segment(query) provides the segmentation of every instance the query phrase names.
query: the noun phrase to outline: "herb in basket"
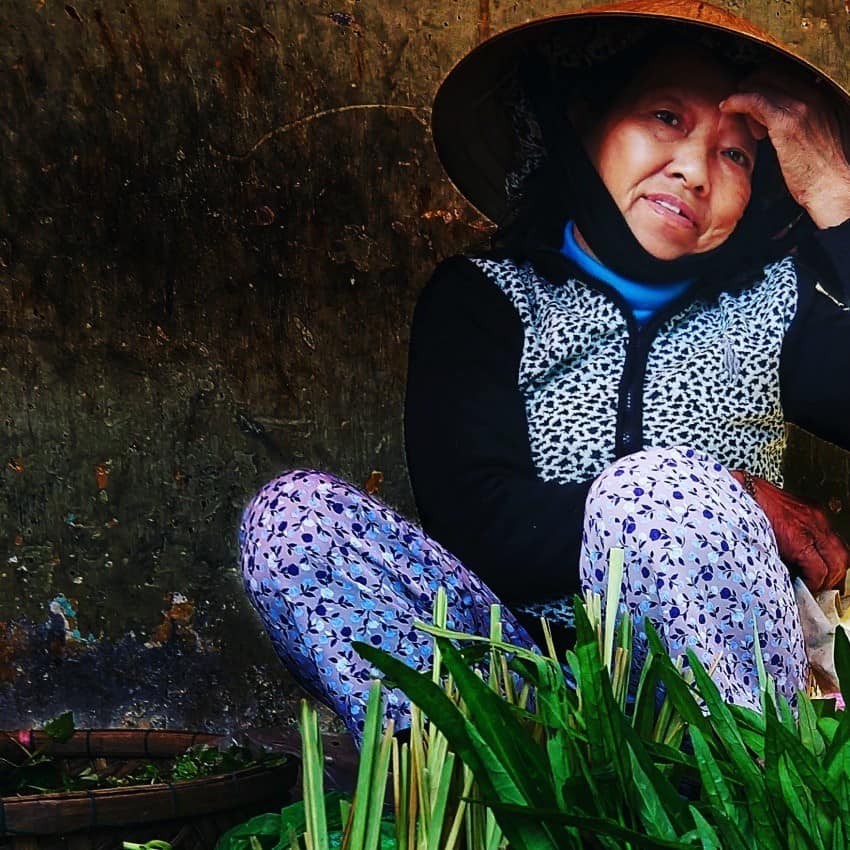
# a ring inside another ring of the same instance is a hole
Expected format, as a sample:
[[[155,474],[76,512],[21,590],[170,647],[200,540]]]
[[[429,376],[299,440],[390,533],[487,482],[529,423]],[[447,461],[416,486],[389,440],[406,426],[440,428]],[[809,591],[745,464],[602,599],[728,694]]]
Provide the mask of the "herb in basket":
[[[113,763],[104,758],[70,759],[52,754],[51,747],[68,741],[76,731],[72,713],[67,711],[43,725],[38,746],[34,746],[35,737],[30,729],[7,734],[20,750],[21,757],[17,759],[0,758],[0,796],[9,796],[132,786],[191,780],[260,765],[270,767],[284,762],[286,757],[262,752],[258,753],[234,744],[222,749],[205,745],[192,748],[170,760],[136,759],[130,762]]]

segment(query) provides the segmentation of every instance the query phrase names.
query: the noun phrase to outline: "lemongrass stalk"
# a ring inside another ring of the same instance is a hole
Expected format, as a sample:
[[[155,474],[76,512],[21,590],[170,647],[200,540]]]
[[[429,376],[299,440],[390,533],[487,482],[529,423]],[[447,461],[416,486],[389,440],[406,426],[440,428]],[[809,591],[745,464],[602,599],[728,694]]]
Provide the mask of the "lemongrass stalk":
[[[671,731],[675,732],[674,728],[675,724],[680,723],[681,719],[673,706],[669,697],[665,696],[661,705],[652,733],[652,740],[658,742],[666,742],[670,739]],[[675,670],[681,675],[683,671],[684,660],[683,656],[679,656],[674,661],[673,665]],[[684,675],[685,681],[689,683],[693,680],[692,676]]]
[[[510,672],[507,659],[504,654],[500,654],[499,658],[501,665],[503,689],[505,698],[510,704],[517,705],[517,694],[514,676]]]
[[[425,806],[429,812],[429,832],[434,829],[432,823],[434,815],[434,804],[438,794],[445,763],[449,750],[448,741],[440,731],[431,727],[424,752],[425,756],[425,770],[427,778],[427,795],[425,799]]]
[[[445,764],[448,757],[448,741],[440,734],[435,740],[429,741],[426,753],[426,761],[428,780],[428,798],[427,805],[430,811],[429,820],[431,831],[438,828],[434,824],[435,803],[439,795]]]
[[[601,625],[602,616],[601,609],[601,599],[599,595],[587,590],[584,599],[587,616],[590,626],[596,631],[601,653],[603,646],[602,642]]]
[[[583,594],[583,600],[586,616],[591,627],[595,625],[593,614],[593,604],[594,594],[589,590],[585,590]]]
[[[427,791],[423,796],[427,802],[422,811],[428,811],[429,824],[433,798],[436,793],[439,780],[439,768],[448,745],[444,737],[435,724],[429,720],[427,727],[427,746],[423,751],[425,757],[422,762],[427,783],[423,783],[421,791]],[[434,626],[438,628],[445,628],[447,624],[448,609],[447,596],[444,587],[438,587],[435,595],[432,618]],[[438,685],[442,685],[442,672],[441,655],[437,642],[433,641],[433,652],[432,681]]]
[[[463,783],[459,802],[450,828],[447,836],[445,846],[442,850],[453,850],[459,838],[461,829],[466,819],[466,810],[469,804],[467,800],[472,790],[474,779],[472,772],[464,765],[461,772]],[[466,841],[467,850],[477,850],[477,845],[470,844],[469,840]]]
[[[631,661],[633,653],[634,627],[633,621],[631,615],[626,611],[620,620],[617,637],[617,646],[621,648],[628,654]]]
[[[677,715],[671,722],[668,727],[667,733],[664,738],[663,743],[673,747],[678,747],[683,739],[687,725],[681,717]]]
[[[349,828],[353,812],[353,807],[351,802],[345,798],[341,798],[339,802],[340,806],[340,811],[341,821],[343,828],[343,835]]]
[[[419,795],[418,769],[417,754],[421,746],[422,728],[422,719],[421,712],[416,705],[411,705],[411,732],[407,747],[407,769],[406,780],[408,784],[408,850],[416,850],[420,800]]]
[[[436,791],[439,775],[449,747],[448,741],[441,731],[429,722],[428,736],[425,742],[425,765],[430,778],[429,789],[429,795],[431,798]]]
[[[305,840],[308,850],[328,850],[328,840],[324,796],[322,740],[319,729],[317,713],[309,705],[306,700],[302,700],[301,723],[302,747],[302,783],[305,806],[305,817],[307,829]]]
[[[707,668],[707,672],[709,676],[713,675],[723,657],[723,652],[721,651],[716,654]]]
[[[595,627],[597,624],[597,618],[595,615],[595,603],[598,598],[597,595],[588,590],[584,591],[584,605],[587,618],[591,627]]]
[[[452,778],[454,771],[455,755],[451,752],[446,758],[442,768],[438,783],[431,802],[432,807],[431,812],[430,830],[426,842],[426,850],[440,850],[443,846],[441,842],[448,802],[448,797]]]
[[[405,780],[408,790],[407,825],[407,833],[406,844],[407,850],[416,850],[416,830],[418,819],[418,790],[414,774],[413,759],[412,752],[409,746],[405,745],[402,755],[405,766]]]
[[[766,708],[766,697],[771,697],[774,705],[776,705],[775,697],[770,692],[769,682],[760,645],[758,629],[758,621],[754,612],[752,625],[753,643],[753,652],[756,662],[759,687],[760,699],[763,710]]]
[[[408,828],[407,817],[408,811],[407,802],[408,798],[407,777],[408,764],[406,758],[407,744],[399,745],[398,739],[394,737],[392,748],[392,769],[394,818],[396,831],[396,850],[407,850]]]
[[[402,778],[401,771],[400,748],[397,739],[393,741],[391,758],[392,764],[393,804],[393,811],[396,828],[396,842],[397,850],[404,850],[403,841],[400,836],[401,831],[400,826],[404,815],[404,811],[400,802],[401,798]]]
[[[414,627],[434,636],[463,641],[470,643],[484,643],[490,645],[490,638],[438,627],[419,621],[414,621]],[[493,644],[496,648],[516,656],[539,661],[540,654],[531,650],[511,644],[500,641]]]
[[[367,831],[367,822],[370,806],[371,781],[380,745],[382,710],[381,682],[375,679],[372,684],[367,704],[366,720],[364,728],[361,752],[353,804],[354,810],[350,829],[345,832],[342,846],[343,850],[361,850]]]
[[[668,727],[673,718],[673,711],[671,701],[666,697],[662,703],[652,731],[651,739],[656,742],[660,742],[666,740]]]
[[[503,625],[501,617],[501,605],[491,605],[490,632],[490,638],[493,644],[490,651],[491,662],[490,667],[490,679],[489,683],[492,689],[498,692],[500,683],[503,692],[508,702],[515,704],[517,700],[516,688],[514,678],[510,673],[505,653],[498,649],[495,644],[503,645]]]
[[[546,651],[549,658],[554,661],[558,661],[556,649],[549,621],[545,617],[541,617],[540,621],[543,632]]]
[[[390,720],[385,729],[376,758],[375,766],[371,773],[371,779],[369,791],[365,838],[362,850],[380,850],[380,834],[383,812],[383,808],[388,780],[388,773],[393,739],[394,721]]]
[[[427,834],[429,828],[430,816],[427,767],[425,753],[424,735],[411,736],[411,782],[416,785],[416,795],[419,802],[416,821],[416,837],[414,846],[419,847],[421,833]]]
[[[465,820],[468,840],[470,848],[478,848],[486,846],[487,840],[487,811],[480,802],[480,795],[477,785],[473,785],[472,791],[470,795],[471,803],[467,807]]]
[[[618,646],[631,653],[633,646],[634,626],[632,617],[626,610],[620,620],[617,637],[617,646]]]
[[[625,710],[627,700],[628,688],[630,676],[630,654],[621,647],[617,647],[614,654],[612,678],[612,687],[615,699],[620,709]]]
[[[467,849],[480,847],[481,843],[476,832],[473,811],[475,805],[468,805],[464,812],[464,833],[467,844]]]
[[[612,672],[612,665],[615,629],[624,573],[624,549],[617,547],[613,547],[609,554],[604,629],[603,662],[610,672]]]
[[[503,834],[499,826],[493,813],[490,809],[486,809],[484,816],[485,825],[484,846],[485,850],[496,850],[502,845],[503,839]]]
[[[491,643],[489,651],[489,674],[488,683],[491,689],[498,692],[499,686],[500,673],[496,648],[494,644],[502,642],[502,636],[501,621],[500,617],[501,609],[498,604],[490,604],[490,616],[489,639]]]
[[[444,587],[438,587],[434,600],[432,618],[435,626],[442,628],[446,628],[447,618],[447,597]],[[434,683],[439,684],[441,680],[441,656],[439,648],[435,641],[433,647],[432,680]]]

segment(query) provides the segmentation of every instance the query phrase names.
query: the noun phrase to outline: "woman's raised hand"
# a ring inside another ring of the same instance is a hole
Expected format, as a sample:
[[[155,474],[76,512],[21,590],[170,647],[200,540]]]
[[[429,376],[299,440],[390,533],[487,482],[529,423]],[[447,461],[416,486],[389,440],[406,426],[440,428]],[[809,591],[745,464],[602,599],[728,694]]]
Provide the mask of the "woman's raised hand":
[[[756,500],[772,525],[781,558],[793,573],[799,575],[810,590],[816,592],[831,589],[843,589],[850,562],[850,552],[845,544],[831,529],[824,512],[788,494],[781,489],[760,478],[753,478]],[[733,471],[733,476],[743,484],[743,472]]]
[[[808,213],[819,228],[833,227],[850,218],[850,168],[842,146],[841,129],[829,100],[819,88],[774,68],[765,68],[746,78],[740,86],[741,91],[726,98],[720,105],[720,111],[743,114],[756,138],[768,136],[775,149],[786,184],[793,197]]]

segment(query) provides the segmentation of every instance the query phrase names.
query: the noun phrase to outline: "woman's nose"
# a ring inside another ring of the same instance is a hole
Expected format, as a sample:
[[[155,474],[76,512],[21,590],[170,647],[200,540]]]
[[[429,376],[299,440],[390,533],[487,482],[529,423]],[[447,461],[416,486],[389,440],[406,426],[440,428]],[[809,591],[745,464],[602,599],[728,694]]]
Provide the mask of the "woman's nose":
[[[668,173],[693,191],[704,195],[710,190],[709,173],[709,159],[707,147],[702,141],[694,137],[690,137],[681,140],[675,147],[674,154],[668,166]]]

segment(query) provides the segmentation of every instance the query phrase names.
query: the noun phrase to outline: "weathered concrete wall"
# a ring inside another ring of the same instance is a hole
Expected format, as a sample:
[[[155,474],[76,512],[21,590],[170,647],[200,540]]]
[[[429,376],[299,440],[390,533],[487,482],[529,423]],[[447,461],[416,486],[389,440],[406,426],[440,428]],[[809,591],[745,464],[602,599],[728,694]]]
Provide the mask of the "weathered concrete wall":
[[[401,442],[401,407],[408,323],[415,297],[438,258],[487,237],[487,227],[442,178],[428,134],[428,107],[439,79],[479,38],[525,19],[580,5],[574,2],[505,3],[494,0],[341,0],[332,5],[304,0],[137,0],[130,2],[4,0],[0,26],[0,374],[3,402],[0,431],[0,727],[30,724],[72,707],[81,723],[183,725],[216,729],[285,719],[298,692],[281,669],[244,597],[235,565],[235,540],[241,506],[263,481],[292,464],[323,467],[362,484],[373,469],[384,472],[384,498],[411,513]],[[757,0],[726,3],[844,77],[850,17],[841,3]]]

